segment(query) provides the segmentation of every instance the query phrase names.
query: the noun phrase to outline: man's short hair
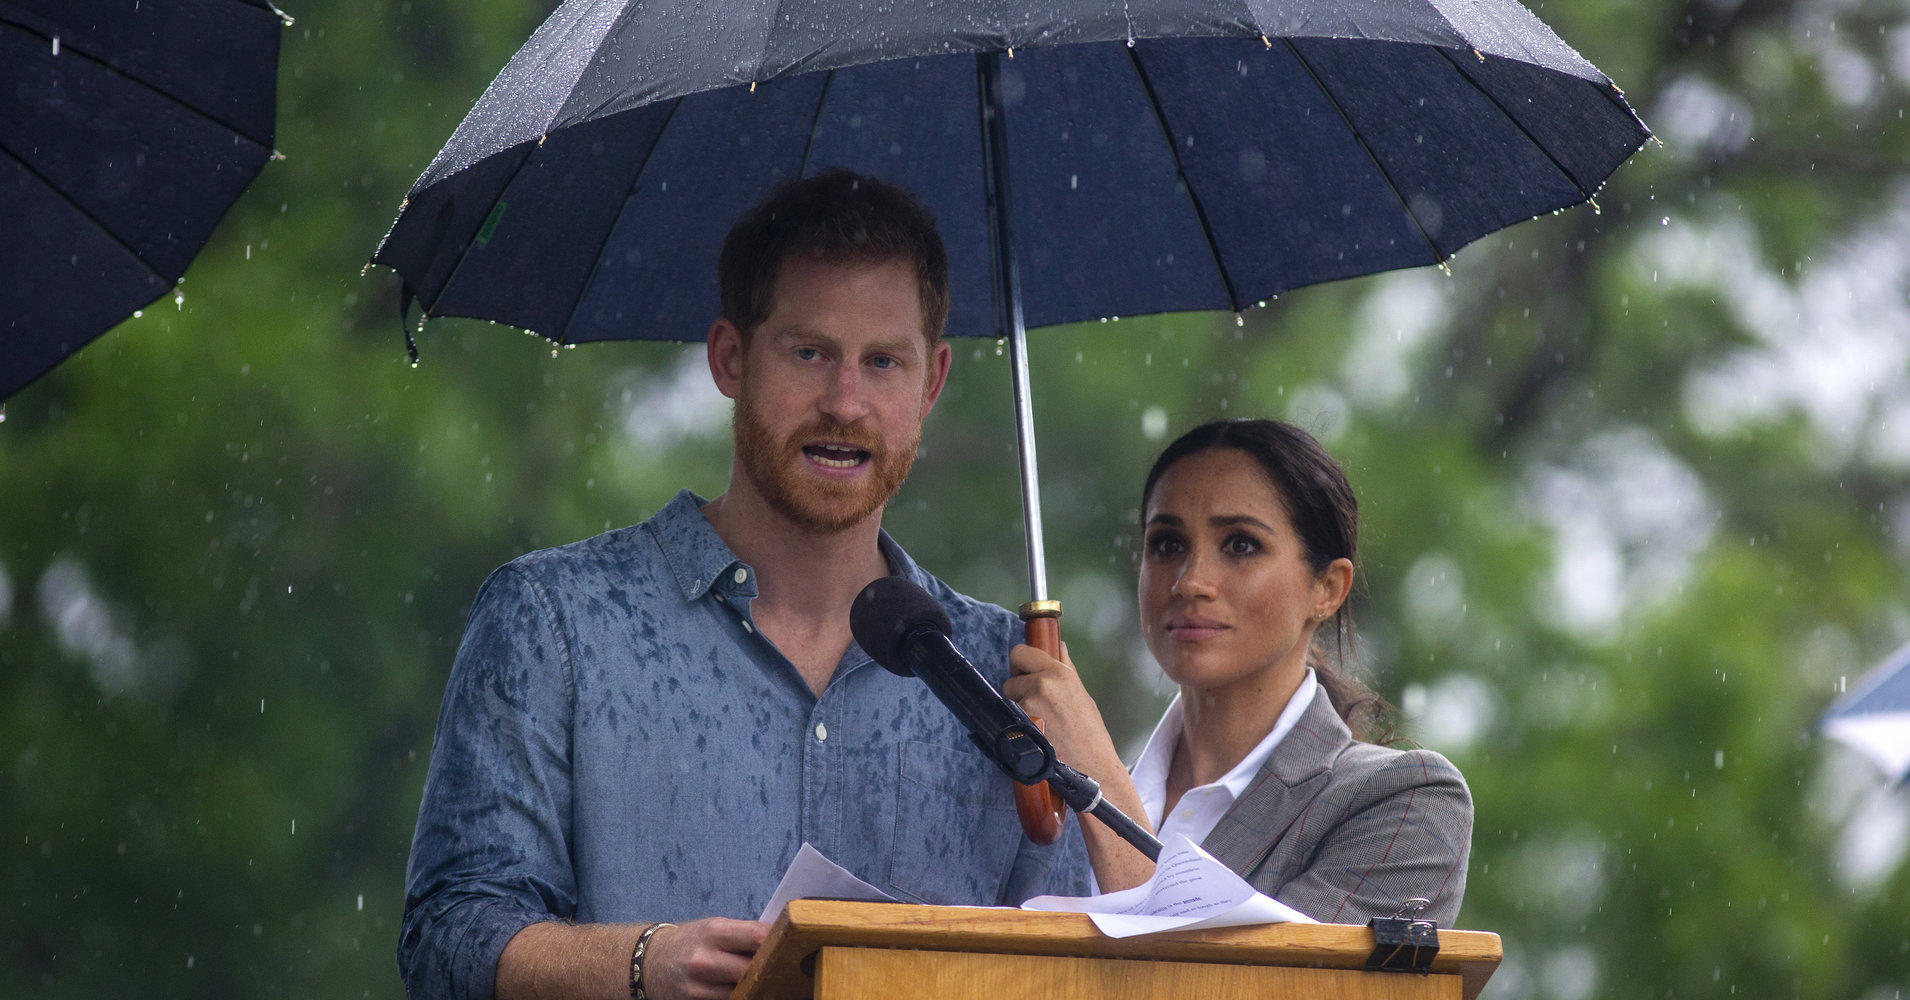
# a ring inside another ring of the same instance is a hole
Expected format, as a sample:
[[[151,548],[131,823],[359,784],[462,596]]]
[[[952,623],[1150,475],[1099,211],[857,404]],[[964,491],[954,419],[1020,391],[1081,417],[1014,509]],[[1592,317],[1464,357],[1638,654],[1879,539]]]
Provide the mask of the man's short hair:
[[[781,263],[792,254],[831,265],[877,264],[899,259],[912,263],[917,273],[924,332],[931,346],[939,341],[949,310],[947,254],[932,215],[912,194],[892,184],[838,167],[813,176],[783,183],[768,198],[740,218],[726,236],[718,263],[721,314],[747,337],[769,316]]]

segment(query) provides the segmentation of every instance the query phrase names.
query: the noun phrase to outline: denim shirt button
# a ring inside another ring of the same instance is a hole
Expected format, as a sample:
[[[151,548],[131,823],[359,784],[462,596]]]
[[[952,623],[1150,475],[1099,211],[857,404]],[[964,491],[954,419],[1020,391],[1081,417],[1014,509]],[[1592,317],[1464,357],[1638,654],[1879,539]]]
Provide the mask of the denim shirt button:
[[[748,570],[740,567],[735,570],[732,578],[736,584],[740,585],[746,583],[748,578]]]
[[[820,742],[826,741],[828,734],[826,724],[818,723],[815,729],[816,738]]]
[[[740,619],[740,623],[745,632],[753,634],[753,627],[747,619]]]

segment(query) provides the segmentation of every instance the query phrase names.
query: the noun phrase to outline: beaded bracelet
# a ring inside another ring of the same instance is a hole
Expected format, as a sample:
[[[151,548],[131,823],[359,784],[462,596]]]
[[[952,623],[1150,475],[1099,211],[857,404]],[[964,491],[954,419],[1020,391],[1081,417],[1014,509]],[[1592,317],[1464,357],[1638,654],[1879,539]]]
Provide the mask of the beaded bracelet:
[[[643,962],[652,936],[661,929],[677,926],[668,922],[657,922],[647,927],[639,934],[632,952],[630,966],[629,990],[632,1000],[648,1000],[643,981]]]

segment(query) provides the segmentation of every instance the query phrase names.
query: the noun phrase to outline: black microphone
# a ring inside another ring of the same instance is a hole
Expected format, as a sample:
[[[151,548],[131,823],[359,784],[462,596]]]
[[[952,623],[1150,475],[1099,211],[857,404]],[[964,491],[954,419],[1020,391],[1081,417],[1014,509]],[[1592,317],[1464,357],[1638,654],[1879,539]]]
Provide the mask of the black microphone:
[[[907,578],[891,576],[877,579],[862,590],[852,605],[850,628],[858,644],[879,664],[901,677],[918,676],[969,731],[970,739],[1014,780],[1031,785],[1051,777],[1056,763],[1053,748],[1019,706],[1003,697],[956,648],[950,639],[952,624],[936,599]]]

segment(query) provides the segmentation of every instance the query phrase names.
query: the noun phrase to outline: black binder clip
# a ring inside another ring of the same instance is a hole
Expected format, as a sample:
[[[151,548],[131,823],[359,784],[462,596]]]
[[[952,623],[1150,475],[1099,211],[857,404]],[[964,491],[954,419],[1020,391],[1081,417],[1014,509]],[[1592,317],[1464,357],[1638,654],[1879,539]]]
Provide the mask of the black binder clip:
[[[1429,899],[1413,898],[1406,901],[1394,916],[1369,920],[1368,925],[1373,931],[1375,946],[1366,963],[1366,970],[1428,973],[1439,948],[1436,922],[1418,917],[1430,904]]]

